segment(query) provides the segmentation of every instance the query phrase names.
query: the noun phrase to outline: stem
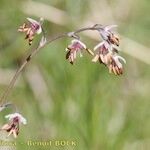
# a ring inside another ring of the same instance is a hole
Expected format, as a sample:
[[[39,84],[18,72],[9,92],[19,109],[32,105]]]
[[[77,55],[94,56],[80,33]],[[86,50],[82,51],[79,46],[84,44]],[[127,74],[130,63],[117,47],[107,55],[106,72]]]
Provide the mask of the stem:
[[[7,98],[15,84],[16,81],[22,71],[30,61],[32,58],[33,57],[37,54],[37,52],[48,44],[59,39],[66,37],[72,37],[74,38],[79,37],[75,34],[88,30],[97,30],[98,32],[98,27],[96,27],[95,25],[92,27],[88,27],[79,29],[73,32],[65,33],[57,36],[53,38],[48,40],[44,45],[40,46],[39,45],[36,49],[32,50],[26,58],[21,65],[17,70],[15,74],[11,80],[8,86],[3,93],[0,99],[0,102],[2,106],[3,104]]]
[[[88,30],[97,30],[97,28],[93,27],[85,27],[87,28],[82,28],[78,30],[77,30],[74,32],[75,34],[78,33]]]
[[[89,30],[94,30],[98,31],[103,28],[98,26],[97,28],[97,26],[98,24],[93,25],[95,26],[89,27],[85,27],[72,32],[69,32],[68,35],[70,37],[77,38],[78,40],[79,36],[76,34],[78,33]]]
[[[25,60],[22,64],[18,69],[13,77],[10,82],[8,86],[2,95],[0,99],[0,102],[2,106],[8,96],[10,92],[14,86],[17,79],[22,71],[30,61],[32,58],[32,57],[36,55],[38,51],[44,47],[48,44],[54,41],[62,38],[67,36],[67,34],[62,34],[60,35],[55,37],[49,40],[42,46],[37,47],[37,48],[30,52],[28,56],[27,56]]]
[[[5,100],[9,94],[15,83],[18,77],[25,66],[26,66],[27,62],[25,61],[19,68],[16,72],[9,84],[8,86],[2,95],[1,99],[0,100],[2,104],[4,100],[5,102]]]

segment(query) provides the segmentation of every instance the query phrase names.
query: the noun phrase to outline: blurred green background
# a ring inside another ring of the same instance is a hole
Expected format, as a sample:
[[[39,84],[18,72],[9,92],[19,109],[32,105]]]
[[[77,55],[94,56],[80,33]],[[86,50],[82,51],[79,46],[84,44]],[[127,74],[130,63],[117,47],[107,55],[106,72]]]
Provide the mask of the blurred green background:
[[[45,149],[60,150],[150,150],[150,82],[150,53],[149,49],[150,45],[150,16],[150,0],[92,0],[36,0],[32,1],[24,0],[1,0],[0,3],[0,89],[0,94],[6,88],[13,75],[20,64],[29,51],[36,46],[40,38],[39,35],[35,38],[31,47],[28,46],[28,42],[24,40],[24,35],[17,32],[18,27],[25,21],[26,17],[37,19],[42,16],[45,19],[44,26],[47,36],[53,36],[97,23],[106,25],[115,23],[119,25],[118,31],[121,37],[122,47],[121,55],[128,61],[124,68],[124,74],[119,77],[109,73],[105,66],[91,63],[91,58],[86,52],[83,58],[78,59],[72,67],[65,59],[65,48],[70,43],[70,39],[61,39],[47,46],[42,50],[38,54],[23,71],[8,99],[17,105],[20,112],[27,118],[28,124],[25,126],[21,126],[19,137],[14,141],[18,142],[16,147],[5,147],[5,149],[23,149],[25,150],[32,149],[41,150]],[[56,142],[57,140],[74,141],[77,146],[57,146],[53,144],[53,146],[28,146],[26,142],[30,140],[35,141],[51,141]],[[87,34],[81,34],[83,41],[92,49],[100,40],[97,32],[87,32]],[[12,112],[11,108],[1,112],[0,119],[1,127],[7,120],[4,119],[4,115]],[[1,132],[1,139],[5,139],[3,133]],[[126,38],[130,41],[128,42],[123,40]],[[4,149],[2,145],[0,149]],[[98,38],[98,41],[93,39]]]

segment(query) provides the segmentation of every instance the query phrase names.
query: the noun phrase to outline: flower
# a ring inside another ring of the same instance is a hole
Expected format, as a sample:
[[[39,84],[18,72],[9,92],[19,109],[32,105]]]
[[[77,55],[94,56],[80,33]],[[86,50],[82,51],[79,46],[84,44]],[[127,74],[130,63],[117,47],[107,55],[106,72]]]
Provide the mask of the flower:
[[[120,61],[121,59],[125,64],[126,62],[126,60],[122,57],[118,55],[110,55],[111,59],[111,60],[107,65],[108,69],[109,67],[109,72],[112,73],[116,74],[114,75],[119,75],[123,74],[123,66]]]
[[[111,29],[117,27],[117,25],[111,25],[109,26],[101,27],[99,30],[100,34],[103,39],[104,40],[108,42],[109,43],[119,46],[119,41],[120,43],[119,38],[116,34],[111,31]]]
[[[9,137],[12,133],[15,138],[16,138],[19,133],[19,127],[20,123],[25,124],[23,125],[27,124],[27,122],[25,118],[20,114],[18,113],[13,113],[15,114],[10,114],[5,116],[5,118],[8,118],[10,122],[2,126],[1,130],[4,130],[10,133],[8,135]]]
[[[126,63],[125,59],[117,54],[118,52],[118,51],[117,47],[112,44],[110,44],[106,41],[104,41],[100,43],[94,47],[94,49],[96,52],[95,56],[92,60],[93,62],[97,62],[99,59],[99,62],[104,64],[105,65],[109,68],[109,72],[112,73],[114,73],[116,75],[121,75],[123,72],[123,67],[120,61],[121,60],[125,63]]]
[[[36,33],[37,34],[40,34],[42,31],[42,26],[41,26],[43,19],[39,19],[41,20],[39,22],[31,18],[27,18],[28,22],[29,23],[24,23],[23,25],[19,27],[18,31],[21,32],[27,33],[26,34],[25,40],[26,39],[30,40],[29,41],[29,45],[31,45],[34,37]]]
[[[121,62],[122,60],[125,64],[126,63],[125,59],[122,57],[118,55],[119,50],[118,45],[119,47],[119,39],[117,35],[110,30],[113,28],[118,26],[116,25],[112,25],[103,27],[102,25],[96,25],[97,30],[99,31],[101,36],[103,40],[103,41],[94,47],[95,55],[95,56],[92,60],[93,62],[97,62],[99,60],[100,63],[102,63],[108,67],[110,73],[114,73],[116,75],[121,75],[123,72],[123,66]]]
[[[75,39],[73,40],[72,40],[70,45],[66,48],[67,54],[66,55],[66,59],[68,59],[71,64],[73,64],[75,59],[76,59],[77,55],[77,53],[79,53],[81,58],[82,56],[82,51],[85,49],[87,49],[85,44],[80,41],[80,40]]]
[[[105,56],[108,52],[108,46],[109,46],[107,42],[104,41],[100,43],[94,47],[94,51],[96,51],[96,55],[95,56],[92,60],[92,62],[97,62],[99,59],[99,62],[101,62],[105,63],[104,58],[104,54]]]

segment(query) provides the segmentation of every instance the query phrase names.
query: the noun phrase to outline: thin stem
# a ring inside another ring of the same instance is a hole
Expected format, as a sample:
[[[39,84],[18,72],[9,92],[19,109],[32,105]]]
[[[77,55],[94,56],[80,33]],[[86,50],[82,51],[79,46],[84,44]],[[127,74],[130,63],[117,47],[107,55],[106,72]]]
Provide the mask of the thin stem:
[[[34,55],[36,55],[39,50],[44,47],[48,44],[54,41],[62,38],[67,36],[67,34],[62,34],[60,35],[55,37],[49,40],[42,46],[37,47],[37,48],[30,52],[31,53],[27,56],[25,60],[22,64],[18,69],[13,77],[10,82],[8,86],[2,95],[2,98],[1,96],[0,101],[0,102],[2,106],[8,96],[11,90],[14,86],[17,79],[22,71],[30,61]]]
[[[97,28],[93,27],[85,27],[87,28],[82,28],[78,30],[77,30],[74,32],[75,34],[78,33],[89,30],[97,30]]]
[[[2,101],[6,101],[5,100],[9,94],[15,83],[19,75],[25,66],[26,66],[27,62],[24,62],[18,69],[10,82],[8,86],[2,95],[1,99],[0,100],[2,104],[4,102]]]
[[[93,25],[95,26],[89,27],[85,27],[72,32],[69,32],[68,35],[69,37],[78,38],[80,37],[76,34],[78,33],[89,30],[94,30],[98,31],[103,28],[99,25],[98,27],[98,24]]]
[[[8,86],[4,92],[3,93],[0,99],[1,106],[2,104],[3,106],[3,104],[7,98],[10,93],[10,92],[14,86],[17,79],[22,71],[30,61],[32,58],[33,57],[37,54],[37,52],[48,44],[59,39],[66,37],[71,37],[75,38],[79,37],[75,34],[88,30],[97,30],[97,32],[99,28],[95,25],[92,27],[88,27],[79,29],[73,32],[65,33],[57,36],[51,39],[50,39],[45,43],[41,46],[38,46],[36,49],[32,50],[26,58],[18,69],[13,77],[10,82]]]

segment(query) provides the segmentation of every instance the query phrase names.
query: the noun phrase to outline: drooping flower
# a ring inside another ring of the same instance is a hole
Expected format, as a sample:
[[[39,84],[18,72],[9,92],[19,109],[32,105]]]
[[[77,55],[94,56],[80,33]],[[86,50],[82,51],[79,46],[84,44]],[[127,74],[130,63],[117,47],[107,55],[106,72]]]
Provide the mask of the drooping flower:
[[[80,57],[82,57],[82,53],[84,49],[85,51],[87,49],[85,44],[80,41],[80,40],[75,39],[73,40],[72,40],[70,45],[66,48],[67,53],[66,54],[66,59],[68,59],[71,64],[73,64],[75,59],[76,59],[78,52],[80,55]]]
[[[105,65],[109,68],[109,72],[112,73],[116,74],[114,75],[119,75],[123,73],[123,67],[120,61],[121,60],[125,63],[126,63],[125,59],[117,54],[118,52],[118,50],[116,46],[112,44],[110,44],[106,41],[104,41],[100,43],[94,47],[95,52],[95,56],[92,60],[93,62],[97,62],[99,59],[99,62],[104,64]]]
[[[99,62],[103,63],[107,62],[104,60],[104,56],[109,52],[108,48],[109,50],[109,44],[105,41],[104,41],[100,43],[94,47],[95,55],[95,56],[92,60],[93,62],[97,62],[99,59]]]
[[[125,64],[126,62],[126,60],[122,57],[118,55],[111,55],[111,59],[110,63],[107,64],[108,68],[109,68],[109,72],[112,73],[116,74],[114,75],[119,75],[123,74],[123,66],[121,62],[122,60]]]
[[[21,123],[25,125],[26,123],[27,125],[27,122],[25,118],[20,114],[18,113],[13,113],[15,114],[10,114],[5,116],[6,119],[7,117],[10,122],[2,126],[1,130],[4,130],[10,133],[8,135],[9,137],[12,133],[15,138],[18,136],[19,132],[19,127]]]
[[[43,20],[41,18],[39,22],[31,18],[27,18],[28,22],[23,24],[23,25],[19,27],[18,31],[21,32],[27,33],[26,34],[25,40],[26,39],[28,39],[29,43],[29,45],[31,45],[34,38],[35,34],[40,34],[42,31],[42,26],[41,25]]]
[[[119,38],[117,35],[117,34],[114,33],[110,30],[113,28],[117,27],[117,25],[112,25],[108,26],[102,27],[99,29],[100,34],[103,39],[104,40],[111,44],[113,44],[119,46],[119,41],[120,43]]]

